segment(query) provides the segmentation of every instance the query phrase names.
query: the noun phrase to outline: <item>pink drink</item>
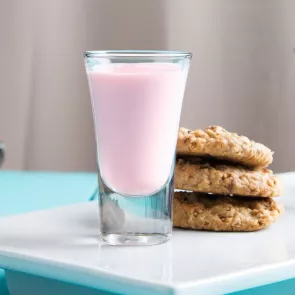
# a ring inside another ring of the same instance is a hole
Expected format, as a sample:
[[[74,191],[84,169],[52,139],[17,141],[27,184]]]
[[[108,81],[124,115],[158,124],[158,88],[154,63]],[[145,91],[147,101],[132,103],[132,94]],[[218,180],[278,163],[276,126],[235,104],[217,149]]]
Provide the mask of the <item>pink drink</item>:
[[[118,63],[112,64],[100,65],[88,73],[94,109],[100,173],[106,185],[121,194],[128,195],[148,195],[156,192],[162,188],[168,180],[171,172],[176,142],[182,102],[186,79],[186,75],[180,65],[171,63]]]

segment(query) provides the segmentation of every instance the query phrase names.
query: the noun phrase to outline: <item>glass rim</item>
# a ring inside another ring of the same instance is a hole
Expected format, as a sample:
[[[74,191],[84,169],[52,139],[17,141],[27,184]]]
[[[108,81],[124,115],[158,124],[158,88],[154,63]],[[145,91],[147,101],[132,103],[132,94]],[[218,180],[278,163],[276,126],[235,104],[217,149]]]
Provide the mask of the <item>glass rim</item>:
[[[159,50],[99,50],[95,51],[85,51],[84,53],[84,57],[88,58],[95,57],[144,57],[167,57],[174,58],[172,57],[187,58],[192,58],[192,53],[184,51],[179,51]]]

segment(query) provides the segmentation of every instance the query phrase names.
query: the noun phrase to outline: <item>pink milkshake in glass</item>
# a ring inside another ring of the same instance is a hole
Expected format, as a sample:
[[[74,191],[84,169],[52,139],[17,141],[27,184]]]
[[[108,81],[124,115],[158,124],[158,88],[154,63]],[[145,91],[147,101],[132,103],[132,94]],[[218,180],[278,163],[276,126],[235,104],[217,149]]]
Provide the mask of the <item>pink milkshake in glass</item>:
[[[156,51],[90,51],[85,53],[85,62],[91,97],[95,128],[97,147],[100,218],[100,236],[106,243],[118,245],[148,245],[162,243],[168,240],[172,232],[171,209],[173,193],[173,175],[175,156],[175,150],[181,109],[191,54],[186,52]]]

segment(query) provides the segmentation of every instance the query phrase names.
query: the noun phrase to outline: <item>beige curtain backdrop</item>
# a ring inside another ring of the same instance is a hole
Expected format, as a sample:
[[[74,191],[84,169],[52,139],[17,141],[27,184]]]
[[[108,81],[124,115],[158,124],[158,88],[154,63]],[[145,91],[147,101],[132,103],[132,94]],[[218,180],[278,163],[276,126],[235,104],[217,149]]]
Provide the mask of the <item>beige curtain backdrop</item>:
[[[49,1],[31,0],[0,0],[0,140],[5,140],[7,152],[4,169],[53,170],[94,170],[96,166],[94,136],[90,103],[82,55],[85,49],[162,49],[187,50],[194,53],[182,112],[181,125],[193,128],[217,124],[266,144],[276,151],[273,167],[276,172],[295,170],[295,140],[294,127],[295,105],[295,60],[293,50],[295,46],[295,1],[247,0],[182,0],[53,0]]]

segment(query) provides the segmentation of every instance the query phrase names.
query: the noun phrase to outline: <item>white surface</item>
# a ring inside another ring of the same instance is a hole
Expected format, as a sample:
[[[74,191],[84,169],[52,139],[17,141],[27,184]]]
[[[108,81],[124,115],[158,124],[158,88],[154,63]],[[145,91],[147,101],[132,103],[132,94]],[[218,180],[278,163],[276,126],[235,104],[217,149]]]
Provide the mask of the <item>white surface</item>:
[[[295,219],[295,173],[282,174],[286,188],[282,200],[286,208],[286,214],[275,224],[268,229],[252,233],[221,233],[175,230],[171,242],[162,245],[149,247],[117,247],[104,245],[97,239],[97,202],[77,205],[46,211],[6,218],[0,220],[0,266],[7,269],[20,271],[98,288],[122,294],[174,294],[193,295],[198,294],[214,295],[227,293],[295,277],[295,233],[294,229]]]

